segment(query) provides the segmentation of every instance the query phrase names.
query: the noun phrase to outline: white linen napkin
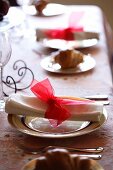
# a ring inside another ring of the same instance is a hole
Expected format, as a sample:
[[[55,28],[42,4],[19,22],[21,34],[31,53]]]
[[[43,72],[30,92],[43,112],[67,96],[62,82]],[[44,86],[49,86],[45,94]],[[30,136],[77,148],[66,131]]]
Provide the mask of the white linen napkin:
[[[99,40],[99,33],[97,32],[93,32],[83,31],[79,31],[77,32],[73,32],[73,36],[75,40],[84,40],[91,39],[95,39]],[[55,31],[51,29],[38,29],[40,28],[36,29],[36,34],[37,40],[41,40],[46,38],[47,39],[51,39],[51,37],[49,37],[49,34],[48,36],[47,31],[51,31],[49,32]]]
[[[20,95],[18,94],[12,94],[6,101],[5,108],[5,112],[9,114],[13,114],[29,116],[42,117],[44,117],[45,112],[48,106],[48,105],[36,97]],[[99,121],[103,112],[103,105],[99,104],[98,105],[95,101],[94,103],[83,104],[69,105],[63,105],[71,114],[70,120],[83,121]]]

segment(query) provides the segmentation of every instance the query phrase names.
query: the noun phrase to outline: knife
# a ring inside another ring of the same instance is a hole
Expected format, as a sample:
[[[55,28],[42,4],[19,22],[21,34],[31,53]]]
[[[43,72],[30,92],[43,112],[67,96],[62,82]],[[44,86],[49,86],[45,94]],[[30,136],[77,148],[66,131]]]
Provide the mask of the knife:
[[[94,100],[108,100],[108,95],[104,94],[102,95],[92,95],[86,96],[83,98]]]

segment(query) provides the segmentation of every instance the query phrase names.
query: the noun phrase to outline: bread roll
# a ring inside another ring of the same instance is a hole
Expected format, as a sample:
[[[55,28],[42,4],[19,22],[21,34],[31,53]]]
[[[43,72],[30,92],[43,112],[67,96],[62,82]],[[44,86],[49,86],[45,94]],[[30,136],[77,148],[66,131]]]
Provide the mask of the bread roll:
[[[43,9],[45,8],[48,3],[48,1],[46,0],[34,0],[32,4],[34,5],[36,10],[38,13],[38,14],[42,14]]]
[[[78,65],[83,62],[83,54],[80,52],[76,50],[71,50],[67,49],[69,50],[59,51],[58,54],[55,55],[54,59],[55,63],[61,64],[60,65],[62,69],[74,68]]]
[[[73,158],[71,155],[66,149],[62,149],[56,148],[57,149],[48,150],[45,154],[45,155],[38,158],[37,159],[35,166],[35,169],[33,170],[90,170],[90,159],[89,159],[85,157],[80,157],[77,155],[76,154]]]

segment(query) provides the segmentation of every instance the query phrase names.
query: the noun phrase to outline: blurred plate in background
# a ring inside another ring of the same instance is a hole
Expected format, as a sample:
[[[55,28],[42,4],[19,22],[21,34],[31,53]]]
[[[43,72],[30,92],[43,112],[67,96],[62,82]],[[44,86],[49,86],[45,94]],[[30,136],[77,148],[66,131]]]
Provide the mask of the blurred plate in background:
[[[43,17],[44,16],[49,16],[47,17],[52,16],[60,15],[66,12],[67,7],[65,5],[53,3],[51,3],[47,4],[47,5],[42,12]],[[30,15],[38,15],[38,12],[36,10],[34,5],[29,5],[31,6],[25,6],[24,8],[24,12]]]
[[[84,61],[77,66],[78,67],[66,69],[61,69],[61,67],[58,63],[54,63],[53,60],[53,56],[46,57],[43,59],[42,59],[41,63],[42,69],[43,67],[46,71],[62,74],[73,74],[80,73],[93,69],[95,67],[96,63],[94,59],[95,58],[93,58],[89,55],[84,55],[83,58]]]

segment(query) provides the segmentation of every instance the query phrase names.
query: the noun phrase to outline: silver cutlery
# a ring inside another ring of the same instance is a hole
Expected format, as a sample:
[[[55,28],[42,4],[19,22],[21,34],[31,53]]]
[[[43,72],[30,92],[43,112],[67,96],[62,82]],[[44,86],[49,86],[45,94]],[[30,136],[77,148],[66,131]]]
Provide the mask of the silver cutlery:
[[[107,95],[92,95],[90,96],[85,96],[84,98],[96,101],[98,103],[105,105],[109,105],[110,103]]]
[[[108,95],[104,94],[106,95],[93,95],[85,96],[86,99],[99,100],[108,100]]]
[[[87,153],[91,153],[95,154],[100,153],[104,150],[103,147],[91,148],[78,148],[70,147],[56,146],[43,146],[45,147],[35,148],[30,148],[24,147],[22,148],[25,152],[33,154],[39,154],[47,151],[48,150],[54,149],[55,148],[66,149],[71,152],[80,152]]]
[[[97,104],[108,105],[111,103],[108,101],[98,100],[100,101],[95,101]]]
[[[87,157],[91,159],[97,160],[101,159],[102,155],[98,154],[79,154],[80,157]],[[73,158],[79,155],[77,154],[71,154],[71,158],[72,156]]]

